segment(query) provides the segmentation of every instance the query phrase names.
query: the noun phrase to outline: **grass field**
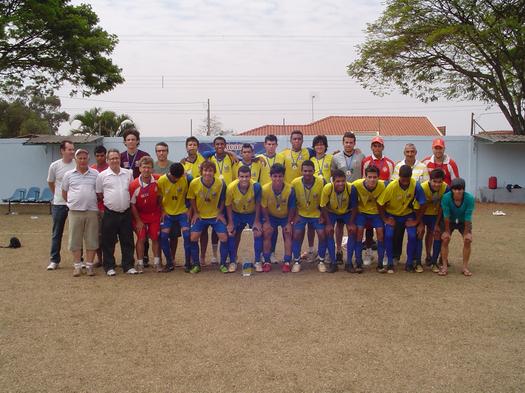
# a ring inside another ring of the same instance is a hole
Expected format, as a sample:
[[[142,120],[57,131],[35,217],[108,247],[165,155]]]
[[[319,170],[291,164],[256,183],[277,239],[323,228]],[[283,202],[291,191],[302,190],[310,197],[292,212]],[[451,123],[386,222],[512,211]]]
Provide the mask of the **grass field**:
[[[284,275],[277,269],[250,277],[242,277],[240,273],[224,275],[209,267],[198,275],[184,274],[181,268],[170,274],[158,274],[148,270],[141,276],[106,277],[99,268],[95,277],[72,278],[72,261],[64,246],[61,270],[47,272],[51,218],[44,209],[17,215],[0,215],[0,243],[7,243],[11,235],[19,236],[24,246],[19,250],[0,249],[0,392],[525,392],[525,207],[509,205],[478,205],[474,219],[474,238],[470,279],[460,275],[460,243],[456,233],[452,241],[450,274],[442,278],[428,271],[422,274],[399,272],[393,275],[380,275],[371,270],[360,276],[346,273],[320,274],[312,264],[301,273]],[[251,239],[244,239],[241,248],[245,253],[251,249]],[[505,210],[506,217],[492,217],[493,210]]]

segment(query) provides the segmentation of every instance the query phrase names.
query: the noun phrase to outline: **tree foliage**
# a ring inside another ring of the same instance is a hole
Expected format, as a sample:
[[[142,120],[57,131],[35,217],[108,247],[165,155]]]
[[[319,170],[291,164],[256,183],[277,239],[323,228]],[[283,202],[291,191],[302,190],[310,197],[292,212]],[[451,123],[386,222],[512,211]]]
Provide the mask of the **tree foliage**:
[[[71,84],[73,93],[81,90],[84,95],[98,94],[108,91],[124,81],[120,68],[115,65],[109,57],[118,41],[115,35],[109,34],[98,25],[98,18],[89,5],[82,4],[77,6],[70,5],[70,0],[1,0],[0,8],[0,88],[7,92],[29,85],[37,86],[41,89],[55,89],[66,83]]]
[[[362,86],[381,96],[396,87],[404,94],[413,96],[425,102],[437,100],[440,96],[449,99],[479,100],[498,105],[516,134],[525,134],[525,0],[387,0],[385,10],[379,19],[367,26],[367,36],[365,42],[358,47],[358,57],[348,68],[349,75],[357,79]]]
[[[210,128],[208,133],[208,122],[207,118],[202,119],[202,124],[198,127],[197,132],[198,135],[211,136],[222,136],[234,134],[232,129],[224,129],[222,122],[218,118],[217,116],[210,116]]]
[[[121,126],[125,120],[130,120],[129,116],[125,114],[118,115],[112,111],[103,111],[99,108],[93,108],[83,113],[75,115],[72,120],[72,122],[76,121],[80,122],[80,126],[77,128],[72,130],[71,133],[77,135],[77,134],[86,135],[98,135],[108,137],[117,136]]]

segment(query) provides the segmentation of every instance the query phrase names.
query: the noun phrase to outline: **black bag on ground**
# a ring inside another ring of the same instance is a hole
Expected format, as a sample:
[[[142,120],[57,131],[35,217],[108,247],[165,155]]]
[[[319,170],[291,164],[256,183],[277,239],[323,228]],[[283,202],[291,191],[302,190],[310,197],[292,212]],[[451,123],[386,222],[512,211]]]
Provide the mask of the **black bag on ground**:
[[[8,246],[0,246],[0,248],[19,248],[21,247],[21,243],[19,239],[16,237],[11,237]]]

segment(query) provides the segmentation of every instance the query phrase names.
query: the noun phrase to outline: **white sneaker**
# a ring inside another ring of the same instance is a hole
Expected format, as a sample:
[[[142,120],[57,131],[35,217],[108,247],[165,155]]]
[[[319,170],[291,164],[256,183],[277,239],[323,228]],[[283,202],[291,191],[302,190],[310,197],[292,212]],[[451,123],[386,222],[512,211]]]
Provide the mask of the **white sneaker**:
[[[272,253],[270,257],[270,259],[271,263],[275,264],[279,263],[279,261],[275,255],[275,253]]]
[[[75,264],[74,266],[73,277],[78,277],[82,275],[82,265],[80,264]]]
[[[111,270],[108,270],[106,274],[111,277],[116,276],[116,271],[113,269],[109,269]]]
[[[86,271],[88,276],[95,276],[95,273],[94,268],[92,263],[88,263],[87,265],[86,263]]]
[[[301,264],[299,262],[295,262],[292,266],[292,273],[297,273],[301,271]]]
[[[127,270],[126,273],[126,274],[133,275],[140,273],[134,268],[131,268]]]
[[[232,273],[236,272],[237,266],[237,264],[235,262],[231,262],[228,267],[228,272],[231,273]]]
[[[363,255],[363,264],[366,266],[370,266],[372,262],[371,255],[371,250],[369,249],[365,249]]]
[[[55,270],[59,268],[59,264],[54,262],[50,262],[48,266],[47,265],[47,270]]]
[[[322,261],[321,260],[318,264],[318,271],[322,273],[325,273],[327,269],[325,263]]]
[[[257,262],[256,264],[255,262],[255,271],[257,272],[261,272],[263,271],[262,264],[261,262]]]
[[[144,266],[143,263],[137,263],[135,266],[135,268],[138,274],[142,274],[144,270]]]

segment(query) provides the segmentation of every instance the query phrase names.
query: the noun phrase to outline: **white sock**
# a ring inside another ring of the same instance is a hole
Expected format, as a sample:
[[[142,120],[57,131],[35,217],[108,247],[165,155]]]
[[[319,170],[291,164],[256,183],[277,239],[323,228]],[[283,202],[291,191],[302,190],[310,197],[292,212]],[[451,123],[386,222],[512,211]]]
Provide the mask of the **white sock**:
[[[217,258],[218,244],[212,244],[212,252],[214,257]]]
[[[159,265],[160,263],[160,257],[154,257],[154,263],[155,265]]]
[[[82,268],[82,263],[79,261],[74,263],[74,267],[79,269]]]
[[[143,260],[142,259],[138,259],[137,261],[137,265],[143,265]]]

